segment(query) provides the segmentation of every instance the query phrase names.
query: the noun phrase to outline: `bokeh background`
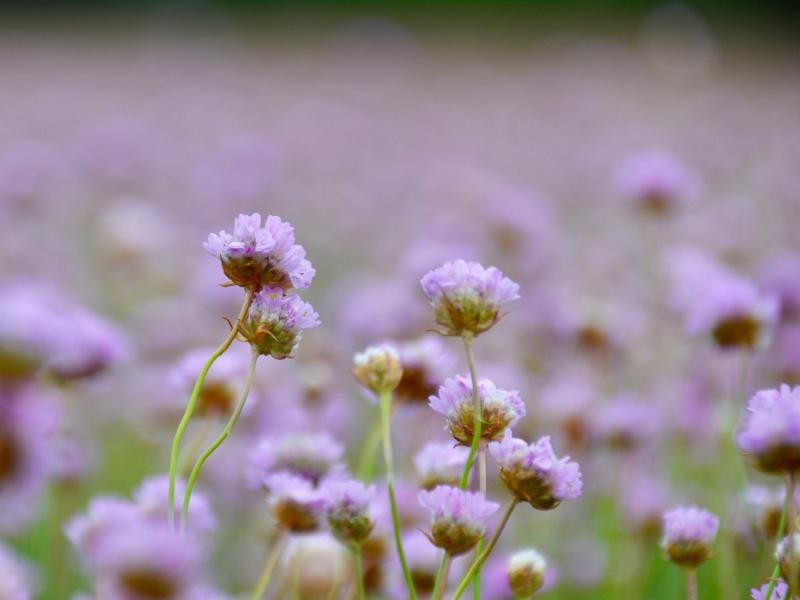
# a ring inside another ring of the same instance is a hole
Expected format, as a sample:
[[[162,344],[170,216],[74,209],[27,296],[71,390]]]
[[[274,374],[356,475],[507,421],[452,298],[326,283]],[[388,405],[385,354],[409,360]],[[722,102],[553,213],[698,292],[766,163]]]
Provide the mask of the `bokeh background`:
[[[209,232],[229,229],[238,213],[276,214],[292,223],[318,274],[308,294],[324,325],[308,333],[295,360],[261,364],[252,411],[231,443],[210,461],[202,484],[221,521],[211,570],[218,585],[233,594],[249,589],[263,559],[270,523],[262,498],[240,482],[248,446],[261,436],[324,429],[344,443],[353,466],[375,410],[349,377],[351,355],[371,342],[419,339],[434,323],[417,280],[447,259],[466,258],[497,266],[522,285],[522,298],[496,328],[477,341],[478,371],[523,394],[528,413],[514,433],[530,440],[547,433],[584,468],[585,495],[551,513],[518,510],[497,555],[532,544],[549,557],[554,576],[544,598],[682,598],[683,580],[657,548],[661,510],[678,502],[698,503],[723,515],[723,542],[734,549],[734,571],[713,561],[699,571],[701,597],[721,599],[725,580],[741,599],[769,576],[772,550],[744,497],[738,458],[731,458],[727,415],[744,405],[735,388],[742,353],[721,352],[705,337],[691,337],[668,300],[676,289],[664,258],[691,247],[766,289],[775,259],[800,249],[800,70],[798,8],[793,2],[584,2],[267,4],[232,2],[9,3],[0,13],[0,270],[4,290],[31,286],[105,316],[117,329],[126,349],[106,372],[71,382],[39,381],[35,389],[61,406],[50,475],[27,501],[34,513],[6,541],[37,569],[41,599],[63,600],[89,584],[60,527],[96,493],[130,494],[145,477],[167,471],[169,442],[185,397],[169,383],[171,370],[186,352],[218,344],[242,300],[201,246]],[[628,156],[651,151],[671,153],[692,176],[692,199],[671,215],[645,214],[623,198],[614,176]],[[747,357],[747,391],[775,386],[800,374],[798,325],[781,320],[767,349]],[[399,468],[409,488],[408,521],[425,524],[414,505],[412,455],[426,440],[447,440],[440,417],[422,403],[399,411],[394,422]],[[452,375],[467,369],[455,340],[440,340],[453,357]],[[493,476],[491,496],[503,500],[506,493]]]

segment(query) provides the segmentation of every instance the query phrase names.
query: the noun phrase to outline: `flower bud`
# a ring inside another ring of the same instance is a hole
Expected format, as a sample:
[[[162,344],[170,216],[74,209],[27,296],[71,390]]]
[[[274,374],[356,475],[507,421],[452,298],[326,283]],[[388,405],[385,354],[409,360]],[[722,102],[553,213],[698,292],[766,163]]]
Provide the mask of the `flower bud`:
[[[352,544],[360,545],[368,538],[374,527],[375,523],[370,513],[370,503],[375,493],[375,486],[366,487],[362,482],[354,480],[330,480],[323,485],[322,493],[325,498],[325,507],[330,528],[334,536],[345,545]]]
[[[353,373],[361,385],[376,394],[391,392],[397,387],[401,379],[403,371],[399,356],[396,350],[389,343],[376,346],[370,346],[366,350],[355,355]]]
[[[543,585],[545,576],[546,562],[543,556],[537,551],[532,548],[515,553],[509,561],[507,573],[509,585],[515,598],[519,600],[526,600],[534,595]]]

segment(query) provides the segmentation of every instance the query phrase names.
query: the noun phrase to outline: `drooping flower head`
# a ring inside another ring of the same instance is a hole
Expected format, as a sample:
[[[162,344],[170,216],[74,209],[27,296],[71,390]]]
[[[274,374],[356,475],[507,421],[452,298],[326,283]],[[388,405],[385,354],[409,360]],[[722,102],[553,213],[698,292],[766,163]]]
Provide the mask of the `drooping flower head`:
[[[295,242],[293,227],[276,216],[268,216],[262,228],[260,214],[254,213],[250,215],[240,215],[235,219],[233,234],[222,231],[218,234],[210,234],[208,240],[202,245],[208,252],[219,259],[224,273],[234,284],[257,291],[265,287],[287,290],[293,288],[302,290],[309,287],[315,273],[311,264],[305,257],[305,249]]]
[[[719,519],[713,514],[705,510],[695,507],[678,507],[665,512],[663,516],[663,534],[661,546],[666,553],[669,560],[685,568],[696,568],[711,557],[713,553],[713,546],[719,526]]]
[[[419,339],[398,345],[398,351],[403,372],[400,382],[395,391],[395,395],[399,401],[418,403],[425,403],[431,395],[435,394],[438,387],[445,379],[453,362],[453,356],[439,337],[426,336]]]
[[[322,486],[322,493],[329,526],[334,536],[344,544],[361,544],[368,538],[375,525],[374,518],[370,515],[370,510],[375,494],[375,486],[366,486],[359,481],[351,479],[333,479],[325,482]]]
[[[414,462],[420,481],[420,485],[423,489],[430,490],[439,485],[457,485],[466,464],[469,452],[467,448],[462,446],[454,446],[449,442],[430,442],[424,446],[414,458]]]
[[[739,449],[751,458],[759,469],[771,473],[795,471],[800,468],[800,387],[791,388],[783,384],[780,388],[760,391],[749,400],[742,423],[737,433],[736,439]]]
[[[552,448],[549,436],[543,437],[533,444],[527,445],[523,440],[512,437],[510,431],[506,431],[503,441],[490,443],[488,449],[500,466],[500,477],[507,487],[519,500],[528,502],[535,508],[542,510],[554,509],[564,500],[578,498],[582,491],[582,478],[579,465],[570,461],[568,457],[558,458]]]
[[[279,359],[292,358],[302,338],[304,330],[320,326],[319,317],[310,304],[293,294],[284,294],[282,290],[277,288],[266,288],[254,296],[248,312],[239,329],[241,336],[263,355]]]
[[[494,267],[486,268],[475,262],[460,260],[449,262],[423,276],[421,284],[434,309],[436,322],[443,327],[445,335],[458,336],[468,333],[477,336],[491,328],[502,316],[499,311],[503,305],[519,298],[519,285],[503,275],[501,271]]]
[[[279,472],[267,476],[264,482],[269,493],[269,504],[273,514],[281,528],[296,533],[302,533],[314,531],[319,528],[319,518],[324,507],[324,498],[321,491],[315,487],[306,479],[287,472]]]
[[[397,350],[391,344],[380,344],[382,345],[371,346],[362,352],[357,353],[354,357],[353,374],[360,384],[375,394],[379,394],[393,391],[398,385],[403,374],[403,370]]]
[[[456,376],[446,380],[439,389],[438,395],[429,397],[429,404],[433,410],[445,416],[447,429],[458,443],[469,446],[472,440],[474,428],[474,413],[472,391],[472,379],[468,376]],[[514,426],[525,413],[525,405],[517,391],[508,391],[498,388],[489,379],[481,378],[478,383],[478,390],[482,405],[482,423],[481,438],[485,443],[501,439],[505,430]]]
[[[652,150],[628,156],[618,167],[614,178],[617,189],[624,199],[647,212],[660,215],[672,212],[676,208],[684,204],[694,196],[697,184],[695,177],[679,159],[668,151]]]
[[[511,556],[507,569],[507,574],[509,586],[516,599],[526,600],[532,597],[544,584],[547,565],[546,561],[542,555],[534,549],[530,548],[517,552]]]
[[[248,478],[253,487],[261,486],[267,476],[275,472],[285,471],[306,479],[316,486],[323,478],[340,474],[344,469],[343,461],[344,446],[327,432],[294,432],[279,436],[268,436],[258,443],[248,457]]]
[[[430,491],[421,491],[418,496],[420,504],[431,512],[431,521],[432,527],[430,538],[433,544],[445,550],[453,557],[462,554],[473,548],[484,535],[488,518],[499,508],[498,504],[487,500],[482,493],[464,491],[454,486],[438,486]]]

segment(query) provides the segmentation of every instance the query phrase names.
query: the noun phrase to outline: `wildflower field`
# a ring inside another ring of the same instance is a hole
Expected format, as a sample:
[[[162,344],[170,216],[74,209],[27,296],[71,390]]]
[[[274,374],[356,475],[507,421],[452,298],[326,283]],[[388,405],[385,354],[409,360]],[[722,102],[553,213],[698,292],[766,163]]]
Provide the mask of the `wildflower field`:
[[[392,599],[711,600],[800,598],[800,491],[800,237],[800,67],[797,38],[781,26],[717,20],[686,4],[652,4],[617,21],[523,17],[450,22],[443,16],[385,15],[375,12],[248,18],[222,10],[191,19],[178,8],[129,13],[123,25],[103,13],[39,22],[15,13],[0,26],[0,600],[373,600]]]

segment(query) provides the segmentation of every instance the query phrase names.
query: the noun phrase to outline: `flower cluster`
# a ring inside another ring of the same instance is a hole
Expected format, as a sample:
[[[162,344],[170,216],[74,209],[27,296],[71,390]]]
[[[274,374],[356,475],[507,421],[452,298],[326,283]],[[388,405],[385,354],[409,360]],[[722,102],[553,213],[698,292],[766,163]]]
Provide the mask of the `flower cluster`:
[[[498,503],[487,501],[483,494],[463,491],[458,488],[449,486],[438,486],[430,491],[421,491],[418,496],[420,504],[431,512],[431,531],[430,538],[433,544],[445,550],[453,557],[470,551],[484,535],[488,518],[498,510]]]
[[[293,294],[285,294],[280,288],[265,288],[254,296],[246,316],[239,327],[239,334],[262,355],[269,356],[279,360],[293,357],[303,335],[304,330],[320,326],[319,317],[310,304]]]
[[[748,403],[743,422],[736,436],[737,443],[741,451],[751,458],[760,469],[769,472],[793,472],[800,468],[800,387],[792,388],[783,384],[779,389],[763,390],[754,395]]]

